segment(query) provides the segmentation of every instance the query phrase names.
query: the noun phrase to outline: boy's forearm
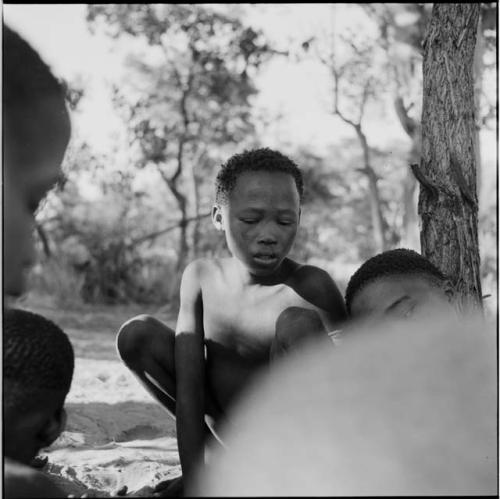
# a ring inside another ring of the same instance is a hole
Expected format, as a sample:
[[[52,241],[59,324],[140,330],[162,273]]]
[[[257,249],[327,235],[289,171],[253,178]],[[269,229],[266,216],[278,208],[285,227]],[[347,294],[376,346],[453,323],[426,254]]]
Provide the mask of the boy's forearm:
[[[176,372],[176,416],[177,436],[180,460],[184,478],[189,480],[196,466],[204,463],[204,439],[205,387],[205,367],[203,339],[200,335],[189,333],[181,333],[176,336],[175,352]]]
[[[176,408],[176,420],[178,447],[182,471],[186,481],[189,481],[196,467],[204,463],[204,405],[203,397],[198,394],[192,394],[191,398],[188,393],[178,398]]]

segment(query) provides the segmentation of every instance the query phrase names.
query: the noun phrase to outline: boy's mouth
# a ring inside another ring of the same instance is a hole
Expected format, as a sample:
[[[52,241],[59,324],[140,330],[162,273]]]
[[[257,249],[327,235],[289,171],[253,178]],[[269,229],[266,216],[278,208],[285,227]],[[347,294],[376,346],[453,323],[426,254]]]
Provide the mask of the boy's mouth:
[[[277,255],[274,253],[258,253],[253,256],[253,260],[257,263],[267,265],[275,263],[278,259]]]

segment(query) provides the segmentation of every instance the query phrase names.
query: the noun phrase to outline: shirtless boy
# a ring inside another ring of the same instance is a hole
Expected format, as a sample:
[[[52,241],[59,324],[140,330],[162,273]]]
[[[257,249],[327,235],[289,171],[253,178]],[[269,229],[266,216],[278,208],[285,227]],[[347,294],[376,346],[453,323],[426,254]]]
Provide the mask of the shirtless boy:
[[[179,452],[185,485],[189,481],[196,466],[202,463],[206,428],[203,423],[205,414],[219,422],[225,417],[232,404],[256,373],[269,364],[270,360],[312,336],[327,338],[326,331],[331,331],[346,315],[343,300],[337,287],[327,272],[313,266],[300,264],[287,257],[296,237],[300,218],[303,183],[300,171],[293,161],[280,153],[269,149],[258,149],[233,156],[221,169],[216,179],[216,201],[211,215],[216,229],[224,232],[231,258],[198,259],[186,267],[181,281],[180,304],[176,332],[150,316],[139,316],[124,324],[117,335],[117,348],[122,359],[148,390],[176,418]]]

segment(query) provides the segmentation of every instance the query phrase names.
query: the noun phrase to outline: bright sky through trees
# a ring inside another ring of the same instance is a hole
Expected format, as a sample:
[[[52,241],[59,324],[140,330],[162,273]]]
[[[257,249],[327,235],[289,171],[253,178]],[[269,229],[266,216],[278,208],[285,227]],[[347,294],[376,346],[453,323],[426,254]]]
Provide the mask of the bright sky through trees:
[[[337,13],[333,18],[329,4],[284,4],[278,5],[259,5],[249,10],[250,16],[247,21],[263,29],[267,37],[284,50],[290,50],[291,57],[276,57],[262,70],[257,80],[260,92],[255,102],[256,108],[268,110],[272,115],[282,114],[286,119],[271,126],[265,139],[272,145],[287,143],[302,143],[322,149],[327,145],[337,142],[340,137],[350,135],[351,131],[329,114],[329,86],[326,71],[319,63],[309,60],[300,62],[296,60],[301,41],[305,40],[318,30],[325,30],[332,22],[336,28],[348,27],[352,29],[376,29],[368,19],[359,16],[354,18],[348,16],[348,6],[340,4],[336,6]],[[111,106],[103,85],[105,81],[119,81],[123,52],[127,49],[126,44],[115,44],[102,35],[90,35],[85,22],[85,5],[4,5],[4,20],[35,46],[57,74],[71,81],[80,77],[91,85],[82,107],[81,125],[83,133],[90,133],[93,146],[101,147],[105,143],[106,135],[113,132],[117,124],[112,118]],[[391,133],[400,135],[404,141],[404,136],[396,122]],[[373,126],[373,132],[377,133],[378,126]],[[384,131],[379,140],[388,135]]]
[[[352,32],[376,33],[376,26],[357,6],[346,4],[235,4],[231,7],[236,11],[244,12],[246,21],[263,30],[265,34],[280,50],[289,51],[289,57],[277,56],[264,66],[256,80],[260,92],[254,102],[254,112],[264,111],[269,116],[283,116],[281,120],[272,120],[269,126],[261,130],[261,142],[272,147],[298,146],[302,144],[321,155],[327,154],[328,149],[342,139],[353,135],[352,130],[331,114],[330,85],[327,70],[318,62],[310,59],[298,61],[301,43],[312,36],[325,32],[333,27],[338,33]],[[57,74],[71,82],[82,80],[87,91],[76,126],[96,150],[108,148],[110,140],[120,132],[121,123],[114,113],[106,86],[109,82],[119,82],[124,54],[131,48],[127,41],[117,43],[101,34],[90,34],[85,21],[86,4],[46,4],[18,5],[10,4],[3,7],[5,21],[36,47]],[[372,144],[381,147],[395,140],[408,141],[390,105],[388,115],[382,117],[375,108],[368,114],[365,127]],[[496,157],[494,133],[483,133],[481,139],[485,178],[494,170]],[[226,5],[214,4],[215,9],[227,9]]]

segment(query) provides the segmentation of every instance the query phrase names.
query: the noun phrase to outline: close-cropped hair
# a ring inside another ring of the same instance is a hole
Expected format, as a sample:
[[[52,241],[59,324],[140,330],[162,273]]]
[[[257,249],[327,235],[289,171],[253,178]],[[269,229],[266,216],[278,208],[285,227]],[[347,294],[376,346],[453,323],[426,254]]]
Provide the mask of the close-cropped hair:
[[[5,383],[4,398],[4,407],[25,409],[39,400],[32,399],[41,398],[47,393],[59,393],[65,396],[70,389],[74,368],[74,351],[68,337],[56,324],[40,315],[20,309],[5,309],[3,315],[3,374]]]
[[[437,284],[445,282],[446,276],[433,264],[427,259],[415,251],[408,249],[400,248],[383,252],[369,259],[354,273],[349,282],[346,291],[345,300],[347,310],[350,315],[350,308],[354,295],[371,282],[378,278],[399,275],[418,275],[426,278],[430,281]]]
[[[303,177],[299,168],[291,159],[279,152],[268,148],[260,148],[233,155],[226,163],[221,166],[215,182],[216,186],[216,203],[221,204],[226,204],[229,196],[236,184],[238,177],[245,172],[255,172],[260,171],[285,173],[291,175],[295,182],[300,199],[302,202],[304,188],[303,185]]]

